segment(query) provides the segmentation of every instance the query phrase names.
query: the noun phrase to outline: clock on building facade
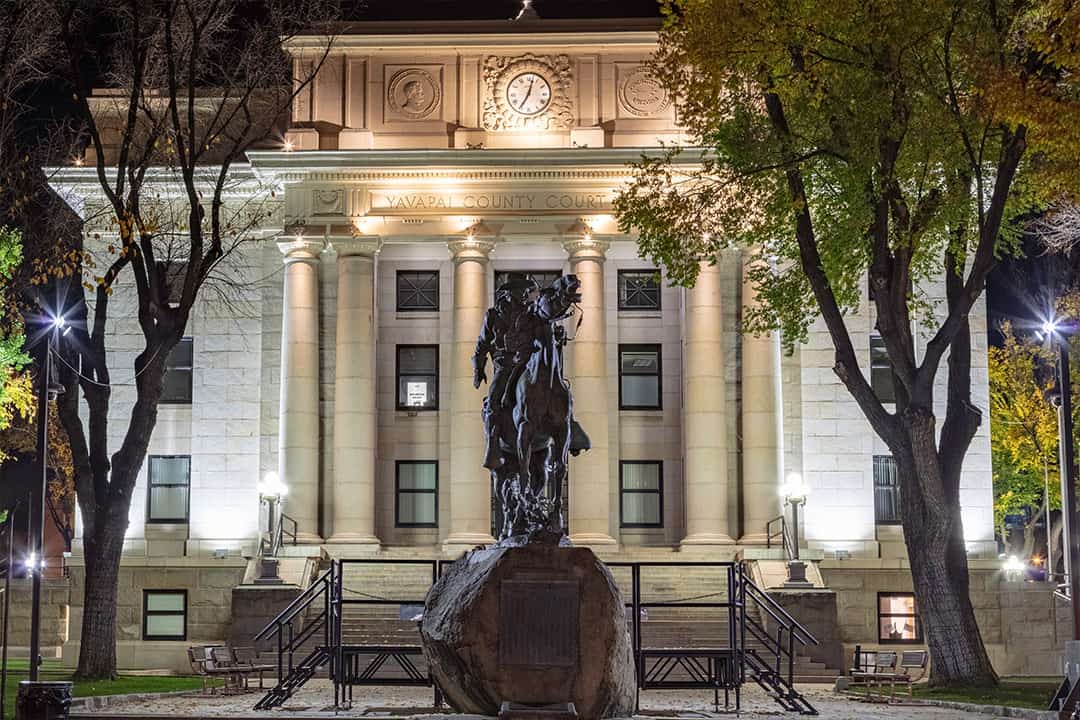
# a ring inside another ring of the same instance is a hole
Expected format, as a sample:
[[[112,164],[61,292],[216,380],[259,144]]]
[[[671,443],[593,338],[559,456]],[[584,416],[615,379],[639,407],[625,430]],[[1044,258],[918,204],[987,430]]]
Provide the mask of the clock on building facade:
[[[571,61],[567,55],[542,56],[528,54],[515,57],[489,57],[485,59],[483,74],[485,89],[483,121],[485,130],[557,130],[571,128],[574,120],[573,105],[571,93],[573,82]]]

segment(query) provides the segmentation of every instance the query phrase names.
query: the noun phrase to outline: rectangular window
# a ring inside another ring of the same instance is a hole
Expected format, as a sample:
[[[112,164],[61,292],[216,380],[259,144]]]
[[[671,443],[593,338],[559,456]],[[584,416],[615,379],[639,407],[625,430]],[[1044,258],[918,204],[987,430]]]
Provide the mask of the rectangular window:
[[[921,623],[918,616],[913,593],[878,593],[878,612],[879,642],[885,644],[918,644],[923,642]]]
[[[891,363],[883,338],[875,334],[870,336],[871,386],[880,401],[884,403],[895,403],[895,396]]]
[[[395,525],[399,527],[438,528],[438,461],[396,461],[395,502]]]
[[[663,464],[659,461],[621,461],[620,466],[620,526],[631,528],[663,528]]]
[[[618,270],[618,310],[623,311],[648,310],[657,311],[661,309],[661,287],[658,270]]]
[[[397,382],[397,409],[402,410],[438,410],[439,347],[435,345],[398,345],[397,350],[396,372]]]
[[[502,285],[511,280],[530,278],[536,282],[539,288],[549,287],[556,280],[562,276],[562,270],[515,271],[501,270],[496,270],[494,276],[494,288],[497,289]]]
[[[187,594],[186,590],[144,590],[143,640],[186,640],[186,614]]]
[[[892,456],[873,456],[873,463],[875,516],[876,523],[880,525],[888,525],[899,524],[901,520],[900,511],[900,489],[896,463]]]
[[[150,456],[148,462],[148,502],[147,521],[154,523],[186,523],[189,519],[190,456]]]
[[[166,360],[166,368],[164,378],[164,391],[160,402],[164,404],[191,404],[193,393],[193,338],[183,338],[173,349],[169,354]]]
[[[620,410],[636,409],[657,410],[662,409],[661,394],[661,345],[619,345],[619,390]]]
[[[398,270],[396,284],[397,311],[439,311],[439,270]]]

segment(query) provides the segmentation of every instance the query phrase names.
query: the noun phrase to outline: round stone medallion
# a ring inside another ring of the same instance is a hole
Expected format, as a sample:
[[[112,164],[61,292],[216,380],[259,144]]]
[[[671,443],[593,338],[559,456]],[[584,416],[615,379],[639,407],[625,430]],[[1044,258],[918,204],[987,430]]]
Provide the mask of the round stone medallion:
[[[406,118],[420,120],[432,115],[437,108],[441,97],[441,91],[438,83],[429,72],[419,69],[408,69],[398,72],[391,80],[387,94],[387,102],[392,112]]]
[[[655,116],[667,109],[670,103],[670,97],[667,91],[656,78],[644,68],[638,68],[629,73],[622,84],[620,91],[620,97],[623,107],[631,114],[642,117]]]

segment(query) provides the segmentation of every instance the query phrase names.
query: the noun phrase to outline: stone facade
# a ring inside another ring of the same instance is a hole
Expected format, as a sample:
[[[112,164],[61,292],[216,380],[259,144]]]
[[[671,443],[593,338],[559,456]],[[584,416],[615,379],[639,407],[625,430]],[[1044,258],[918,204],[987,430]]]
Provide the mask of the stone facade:
[[[523,27],[499,22],[465,27],[366,23],[342,34],[316,82],[299,97],[282,147],[251,152],[227,203],[265,202],[271,218],[229,257],[229,299],[204,291],[188,328],[194,347],[191,404],[162,406],[149,454],[190,456],[190,503],[186,522],[148,523],[147,471],[134,492],[122,573],[121,666],[182,665],[182,644],[141,641],[142,590],[162,586],[188,589],[189,643],[228,638],[231,594],[256,546],[261,520],[257,482],[274,471],[291,487],[283,510],[298,522],[297,556],[449,557],[491,536],[489,482],[476,461],[482,391],[474,390],[466,362],[499,271],[578,273],[585,280],[584,325],[570,330],[567,366],[595,449],[571,466],[569,533],[606,559],[727,559],[764,551],[765,521],[781,513],[777,490],[787,473],[802,472],[811,489],[802,538],[814,558],[849,555],[861,565],[826,561],[826,579],[835,583],[844,644],[877,638],[870,612],[876,588],[908,588],[898,528],[875,523],[873,458],[884,449],[833,372],[833,350],[822,323],[814,323],[807,343],[782,356],[778,337],[749,338],[740,331],[743,308],[757,299],[742,278],[752,254],[729,250],[691,291],[661,283],[659,309],[620,308],[619,271],[654,269],[612,217],[611,201],[642,152],[682,137],[671,101],[643,67],[656,41],[655,26],[629,21],[614,25],[552,22]],[[988,429],[985,422],[974,441],[962,477],[964,521],[972,559],[994,555]],[[412,410],[398,406],[397,347],[411,344],[438,345],[438,409]],[[620,409],[620,346],[659,344],[661,401],[656,409]],[[622,521],[620,465],[624,461],[662,462],[660,522],[635,528]],[[438,464],[437,513],[432,528],[398,522],[397,464],[417,459]],[[411,269],[438,273],[438,307],[420,312],[397,308],[396,274]],[[525,71],[539,75],[553,97],[550,105],[526,115],[507,105],[506,84]],[[88,215],[102,200],[91,168],[66,168],[52,181]],[[128,367],[142,345],[134,314],[117,313],[109,341],[113,367]],[[982,304],[971,314],[976,405],[986,408],[985,323]],[[66,659],[77,657],[82,563],[75,542]],[[847,321],[868,375],[873,314],[866,302]],[[116,444],[134,396],[129,384],[114,387],[110,443]],[[299,65],[320,38],[300,37],[287,46]],[[119,285],[112,301],[121,310],[132,290]],[[934,284],[922,289],[932,298],[942,293]]]

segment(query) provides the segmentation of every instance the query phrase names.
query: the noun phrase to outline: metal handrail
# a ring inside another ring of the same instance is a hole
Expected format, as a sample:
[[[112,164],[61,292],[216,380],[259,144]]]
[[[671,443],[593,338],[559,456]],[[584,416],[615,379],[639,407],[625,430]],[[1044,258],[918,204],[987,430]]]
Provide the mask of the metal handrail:
[[[771,549],[773,545],[773,540],[778,537],[782,539],[782,546],[786,558],[791,559],[794,555],[794,545],[788,531],[786,516],[782,514],[770,520],[766,524],[766,545],[767,549]],[[774,525],[780,523],[780,530],[777,532],[773,530]]]
[[[281,626],[290,622],[302,611],[315,601],[324,584],[330,581],[333,576],[334,567],[333,565],[317,579],[304,591],[299,595],[254,637],[255,641],[266,639],[280,632]]]
[[[804,645],[816,645],[820,644],[819,640],[807,629],[766,593],[756,586],[747,576],[744,571],[742,578],[745,589],[749,590],[750,594],[759,607],[765,610],[779,624],[790,628],[798,640]]]

